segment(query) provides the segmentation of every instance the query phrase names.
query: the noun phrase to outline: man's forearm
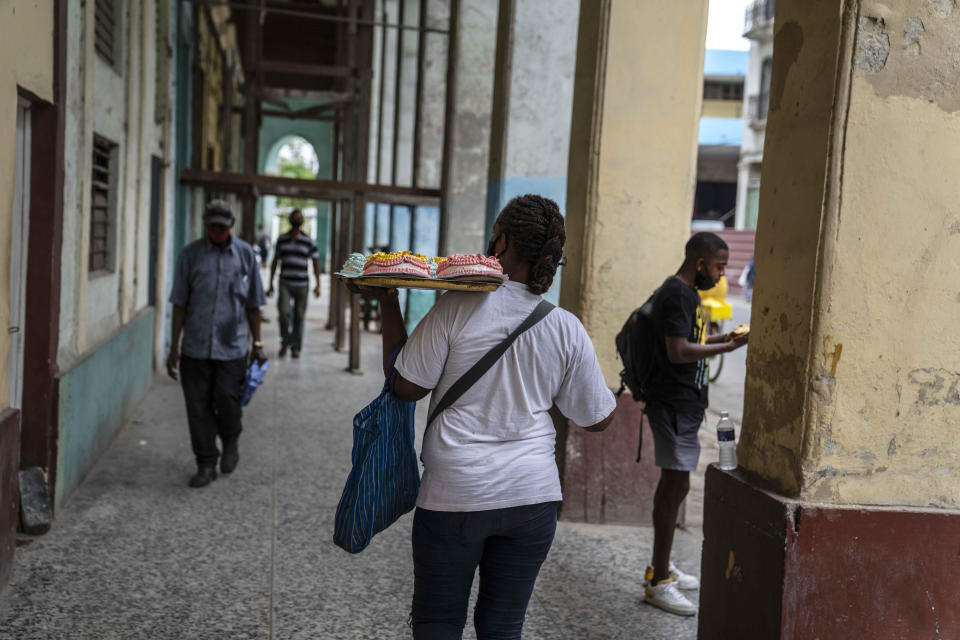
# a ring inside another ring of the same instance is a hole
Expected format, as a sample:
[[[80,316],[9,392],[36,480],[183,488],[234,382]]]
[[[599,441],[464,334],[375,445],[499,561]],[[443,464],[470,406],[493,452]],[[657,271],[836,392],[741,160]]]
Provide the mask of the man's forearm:
[[[246,315],[250,334],[254,342],[261,342],[260,333],[260,324],[261,316],[259,307],[255,307],[246,309]]]
[[[174,305],[172,317],[171,340],[171,349],[179,349],[180,340],[185,317],[185,307]]]
[[[728,342],[716,344],[697,344],[686,341],[683,345],[672,351],[668,348],[668,357],[672,364],[685,364],[692,363],[731,351],[735,348],[732,343]]]
[[[268,284],[268,288],[272,288],[275,275],[277,268],[278,263],[276,257],[271,264],[270,272]]]
[[[319,260],[313,258],[312,262],[316,281],[316,286],[319,287],[321,286],[321,266]]]

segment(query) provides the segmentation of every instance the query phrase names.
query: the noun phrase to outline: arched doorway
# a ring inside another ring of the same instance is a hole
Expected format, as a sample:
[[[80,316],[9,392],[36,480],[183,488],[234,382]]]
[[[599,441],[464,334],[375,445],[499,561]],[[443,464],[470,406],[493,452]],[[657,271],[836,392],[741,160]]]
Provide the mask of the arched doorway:
[[[268,195],[260,199],[258,222],[270,236],[272,246],[279,235],[289,230],[288,215],[294,208],[300,208],[306,218],[303,230],[317,242],[320,263],[324,270],[329,270],[330,202]],[[323,166],[315,144],[304,137],[292,134],[279,136],[267,149],[262,161],[261,172],[268,175],[307,179],[326,177],[330,167]]]

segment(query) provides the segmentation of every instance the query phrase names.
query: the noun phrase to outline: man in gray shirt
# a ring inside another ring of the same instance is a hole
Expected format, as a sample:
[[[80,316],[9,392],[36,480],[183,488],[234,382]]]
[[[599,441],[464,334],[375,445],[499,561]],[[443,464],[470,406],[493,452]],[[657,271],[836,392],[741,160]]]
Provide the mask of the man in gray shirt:
[[[250,245],[229,233],[235,221],[230,205],[221,199],[207,203],[204,216],[205,236],[183,248],[178,260],[170,300],[173,305],[172,339],[166,368],[171,378],[178,380],[178,366],[185,398],[192,446],[198,469],[188,484],[192,487],[204,487],[217,478],[216,465],[219,457],[221,473],[231,473],[238,464],[238,441],[241,430],[241,394],[247,366],[249,339],[253,340],[252,357],[261,362],[265,361],[260,334],[260,307],[266,303],[255,253]],[[215,442],[218,435],[223,449],[222,458]]]

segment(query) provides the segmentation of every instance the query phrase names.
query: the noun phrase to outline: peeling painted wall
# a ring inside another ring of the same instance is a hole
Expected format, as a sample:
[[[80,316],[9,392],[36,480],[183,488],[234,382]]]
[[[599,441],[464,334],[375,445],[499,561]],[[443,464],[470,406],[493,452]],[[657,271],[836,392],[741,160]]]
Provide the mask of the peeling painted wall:
[[[487,201],[484,237],[490,237],[496,217],[507,202],[514,197],[530,193],[541,195],[557,202],[561,212],[565,212],[572,104],[580,0],[559,0],[549,3],[542,3],[535,0],[518,0],[513,23],[512,64],[507,71],[509,78],[507,105],[503,130],[505,138],[501,177],[488,180],[486,197]],[[558,302],[560,277],[558,275],[546,297],[554,303]]]
[[[682,262],[684,244],[688,236],[695,184],[698,123],[701,111],[703,62],[707,9],[706,0],[677,3],[638,3],[631,0],[608,0],[581,4],[567,191],[567,265],[561,285],[560,303],[582,320],[594,343],[608,385],[618,387],[620,366],[613,340],[628,315]],[[670,60],[670,73],[664,73],[663,60]]]
[[[518,0],[514,20],[514,37],[510,80],[503,179],[488,185],[488,207],[484,234],[489,237],[498,211],[514,196],[535,193],[555,200],[563,212],[566,198],[566,181],[572,108],[573,80],[576,52],[579,0],[560,0],[549,3],[541,3],[534,0]],[[497,194],[496,206],[491,207],[490,192]]]
[[[23,0],[11,0],[0,5],[0,326],[9,327],[10,305],[10,277],[11,233],[15,171],[15,146],[18,100],[18,86],[47,101],[53,101],[53,45],[54,11],[52,2],[40,3]],[[0,408],[9,406],[8,372],[7,363],[9,358],[10,342],[9,335],[5,329],[0,336]]]
[[[763,175],[755,253],[756,277],[754,287],[751,340],[747,358],[744,415],[738,457],[741,465],[763,476],[787,495],[796,495],[801,488],[800,463],[807,392],[807,356],[812,326],[811,310],[814,294],[825,182],[827,178],[833,116],[832,110],[843,21],[839,2],[819,2],[819,11],[802,11],[797,0],[778,3],[769,112],[766,128]]]
[[[155,41],[158,36],[169,38],[175,5],[166,0],[148,0],[138,3],[120,3],[115,63],[111,65],[94,52],[95,3],[67,2],[67,50],[64,157],[64,200],[59,351],[58,356],[59,403],[57,497],[58,505],[88,469],[149,388],[156,353],[165,347],[162,314],[159,320],[148,299],[150,263],[152,156],[161,159],[157,259],[157,288],[161,301],[171,279],[172,264],[170,246],[173,213],[172,126],[170,109],[157,110],[156,87],[171,86],[173,66],[156,56],[170,56],[170,48]],[[118,145],[112,159],[112,270],[89,274],[89,254],[92,146],[95,133]],[[167,15],[158,30],[157,15]]]
[[[473,253],[485,249],[486,241],[484,228],[489,150],[498,3],[493,0],[461,0],[457,82],[453,128],[454,141],[449,201],[449,236],[446,243],[448,253]]]
[[[842,204],[835,237],[836,254],[826,266],[834,285],[823,302],[829,310],[815,339],[823,344],[823,369],[831,369],[834,388],[811,418],[824,423],[824,428],[808,437],[804,493],[842,503],[899,504],[960,508],[960,439],[956,438],[960,417],[960,335],[957,331],[960,260],[960,214],[955,207],[960,170],[951,159],[960,145],[960,114],[945,112],[938,102],[896,95],[880,99],[867,79],[856,78],[852,87],[843,180]]]
[[[149,390],[153,377],[152,360],[154,309],[147,309],[119,332],[115,338],[80,362],[59,380],[58,435],[58,454],[55,497],[56,508],[65,503],[73,489],[77,487]]]
[[[942,4],[928,0],[862,4],[860,15],[840,14],[836,3],[809,4],[795,0],[778,4],[774,78],[758,236],[757,276],[742,439],[738,451],[742,463],[788,493],[816,502],[960,507],[960,442],[955,433],[960,420],[960,338],[955,321],[960,315],[960,217],[955,206],[960,167],[952,160],[960,143],[958,73],[952,48],[960,31],[960,11],[942,15]],[[943,86],[923,79],[943,78]]]
[[[170,11],[170,4],[159,0],[142,3],[124,3],[118,18],[117,55],[113,66],[94,52],[95,3],[68,3],[67,28],[67,61],[65,135],[64,229],[62,251],[62,281],[59,366],[65,372],[90,350],[103,344],[148,304],[150,219],[151,155],[169,162],[172,155],[165,142],[169,132],[169,122],[155,119],[156,72],[170,72],[170,65],[157,65],[156,2],[161,2],[161,10]],[[118,145],[113,160],[111,271],[89,275],[87,266],[89,251],[91,157],[94,133]],[[173,176],[169,168],[161,173],[160,193],[168,192]],[[161,198],[161,223],[171,213]],[[168,279],[158,272],[158,286],[162,288]],[[164,256],[163,228],[161,224],[160,256]]]
[[[855,61],[857,75],[866,77],[878,97],[905,96],[933,102],[943,110],[950,113],[960,110],[960,11],[956,10],[955,0],[901,0],[897,2],[878,2],[874,0],[866,0],[861,3]]]

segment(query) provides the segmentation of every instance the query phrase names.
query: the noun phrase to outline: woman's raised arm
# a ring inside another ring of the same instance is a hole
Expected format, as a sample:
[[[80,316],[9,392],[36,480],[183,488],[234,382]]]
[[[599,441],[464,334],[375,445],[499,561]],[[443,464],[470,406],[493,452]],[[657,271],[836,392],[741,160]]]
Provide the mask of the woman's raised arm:
[[[387,375],[393,363],[389,359],[396,349],[407,337],[397,290],[379,287],[361,286],[347,279],[343,279],[344,284],[351,293],[377,299],[380,307],[382,342],[383,352],[382,357],[384,374]]]

